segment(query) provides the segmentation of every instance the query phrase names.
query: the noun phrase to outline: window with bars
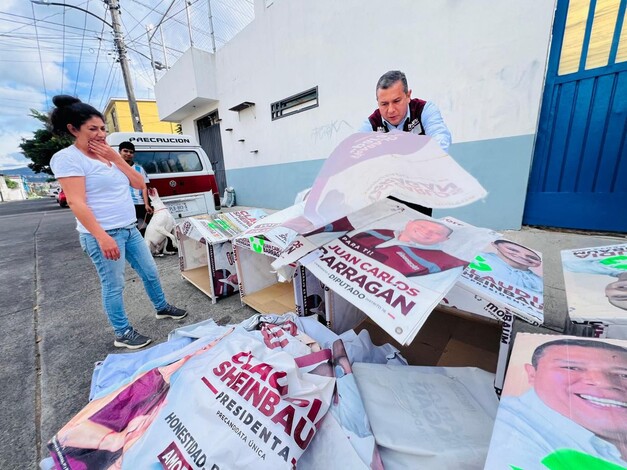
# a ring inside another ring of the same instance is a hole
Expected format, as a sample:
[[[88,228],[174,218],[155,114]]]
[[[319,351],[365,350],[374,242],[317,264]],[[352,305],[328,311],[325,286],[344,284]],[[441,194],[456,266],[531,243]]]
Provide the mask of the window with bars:
[[[280,119],[281,118],[317,107],[319,106],[318,93],[318,86],[310,89],[271,104],[271,112],[272,120]]]

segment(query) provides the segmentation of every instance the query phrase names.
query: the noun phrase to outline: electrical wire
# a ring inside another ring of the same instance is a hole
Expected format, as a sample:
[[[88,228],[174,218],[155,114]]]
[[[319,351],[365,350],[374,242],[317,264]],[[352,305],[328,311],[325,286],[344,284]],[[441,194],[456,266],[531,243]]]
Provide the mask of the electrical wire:
[[[11,20],[11,23],[15,23],[23,25],[19,27],[12,30],[0,33],[0,36],[4,36],[13,33],[26,26],[33,26],[33,21],[25,22],[20,22],[15,20]],[[59,29],[49,28],[41,25],[41,23],[45,23],[58,26],[64,26],[60,23],[50,21],[46,21],[46,19],[38,19],[37,22],[40,29],[51,29],[57,31],[62,31]],[[11,17],[27,19],[28,20],[33,20],[30,17],[6,12],[0,11],[0,15],[6,15]],[[77,29],[80,31],[84,31],[88,32],[97,33],[97,30],[90,30],[70,25],[67,25],[66,28]],[[53,14],[45,18],[51,18],[60,14]]]
[[[49,106],[48,101],[47,87],[46,85],[42,59],[41,55],[41,51],[39,48],[39,43],[37,25],[37,21],[35,17],[34,5],[32,2],[31,5],[33,16],[34,26],[37,39],[38,48],[39,54],[39,59],[40,67],[44,89],[44,93],[46,106]]]
[[[109,73],[106,81],[103,90],[107,90],[106,89],[109,84],[109,81],[114,68],[113,63],[112,65],[109,69]],[[100,108],[102,104],[102,101],[103,97],[101,97],[101,99],[99,107]],[[114,61],[115,63],[115,60]]]
[[[64,87],[65,65],[65,17],[66,9],[67,8],[63,7],[63,47],[62,52],[61,83],[61,91],[63,94]]]
[[[75,97],[76,96],[76,92],[79,80],[81,64],[82,60],[83,53],[83,49],[85,38],[85,33],[83,32],[79,57],[79,59],[76,76],[75,80],[74,91],[73,93]],[[88,15],[89,14],[85,13],[85,17],[83,29],[85,29],[87,24],[87,19]],[[86,8],[88,11],[90,0],[87,0]]]
[[[101,40],[99,41],[99,45],[96,58],[96,62],[94,66],[94,68],[91,85],[90,86],[89,96],[87,102],[90,102],[93,90],[95,79],[97,72],[98,62],[99,60],[102,43],[102,36],[103,38],[105,24],[103,23],[102,27],[101,36]]]

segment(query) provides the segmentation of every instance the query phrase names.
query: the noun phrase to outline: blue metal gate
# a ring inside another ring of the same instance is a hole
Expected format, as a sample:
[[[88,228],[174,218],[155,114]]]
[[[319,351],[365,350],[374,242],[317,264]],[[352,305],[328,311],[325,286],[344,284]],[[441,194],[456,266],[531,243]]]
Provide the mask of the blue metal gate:
[[[625,18],[627,0],[558,0],[553,30],[553,35],[539,125],[523,220],[525,224],[594,230],[627,232],[627,29]]]

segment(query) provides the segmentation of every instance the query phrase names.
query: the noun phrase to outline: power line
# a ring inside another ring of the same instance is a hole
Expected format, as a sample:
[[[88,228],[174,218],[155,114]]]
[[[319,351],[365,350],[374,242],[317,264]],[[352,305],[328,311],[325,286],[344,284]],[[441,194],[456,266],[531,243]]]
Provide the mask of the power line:
[[[0,32],[0,36],[3,36],[14,33],[16,31],[23,28],[25,26],[31,26],[35,25],[31,22],[21,22],[14,20],[10,22],[24,25],[9,31],[1,33]],[[32,20],[32,18],[26,16],[4,12],[0,11],[0,14],[18,18],[22,18]],[[60,23],[54,22],[43,19],[36,20],[38,24],[43,23],[59,26],[64,26]],[[96,30],[89,30],[75,26],[67,25],[66,28],[77,29],[80,31],[84,31],[96,33]],[[46,29],[51,29],[57,31],[62,31],[60,30],[47,27],[39,25],[39,28]],[[59,14],[54,14],[45,18],[49,18]]]
[[[66,9],[64,6],[63,11],[63,35],[62,56],[62,60],[61,85],[61,92],[65,91],[64,90],[64,86],[65,66],[65,17]]]
[[[47,107],[48,105],[48,100],[47,89],[45,80],[45,76],[43,68],[43,64],[41,55],[41,51],[39,48],[39,42],[38,35],[37,22],[35,16],[34,6],[31,2],[32,13],[33,13],[34,26],[37,39],[38,48],[39,54],[40,70],[41,70],[44,89],[45,101]]]
[[[92,82],[90,88],[88,102],[90,102],[96,75],[97,71],[97,69],[102,43],[102,39],[99,43],[99,45],[96,58],[96,62],[94,68],[92,79]],[[102,38],[104,31],[105,24],[103,22],[101,34],[101,38]]]
[[[76,92],[79,79],[81,64],[83,52],[83,49],[85,37],[85,32],[83,32],[83,36],[82,37],[80,53],[75,82],[74,90],[73,94],[76,95]],[[85,17],[83,29],[85,29],[85,28],[87,24],[87,13],[85,13]],[[90,0],[87,0],[86,10],[87,8],[88,10]]]
[[[113,66],[109,69],[109,73],[106,81],[103,90],[107,90],[106,89],[109,84],[109,81],[114,68]],[[103,97],[101,97],[101,100],[99,106],[99,110],[102,106],[102,103]]]
[[[144,73],[148,76],[151,74],[146,70],[146,69],[145,65],[143,61],[139,60],[138,62],[142,68]],[[130,33],[127,28],[125,23],[122,20],[122,24],[126,32],[126,37],[128,38],[130,34]],[[135,24],[140,24],[138,23],[136,18],[131,15],[130,15],[137,23]],[[128,43],[127,42],[127,47],[129,50],[133,50],[133,49],[129,47]],[[150,63],[151,67],[155,67],[153,63]],[[131,40],[131,44],[135,44],[132,42]],[[146,18],[145,16],[144,19]]]
[[[138,21],[129,11],[128,8],[126,11],[136,22],[135,26],[134,26],[126,33],[130,35],[131,32],[138,26],[143,23],[150,14],[156,11],[156,10],[163,2],[163,0],[160,0],[158,4],[153,7],[151,7],[140,2],[136,0],[133,0],[133,2],[138,4],[144,7],[149,9],[149,11],[142,19]]]

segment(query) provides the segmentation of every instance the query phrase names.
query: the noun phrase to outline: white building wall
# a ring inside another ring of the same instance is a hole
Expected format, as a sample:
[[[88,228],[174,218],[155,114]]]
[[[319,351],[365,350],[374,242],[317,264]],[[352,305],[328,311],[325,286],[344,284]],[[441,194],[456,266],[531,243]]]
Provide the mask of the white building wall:
[[[445,0],[434,2],[422,0],[397,0],[382,2],[355,0],[333,1],[277,0],[268,8],[263,8],[263,0],[256,0],[259,16],[215,55],[215,81],[218,103],[197,107],[182,120],[183,132],[197,135],[194,121],[217,108],[222,119],[221,132],[228,184],[235,186],[239,203],[276,207],[286,207],[298,190],[310,184],[322,162],[344,137],[354,132],[376,107],[374,87],[381,73],[398,68],[406,73],[413,96],[436,102],[454,136],[450,154],[477,177],[491,193],[487,200],[451,214],[473,223],[499,228],[520,227],[535,132],[537,127],[555,0],[513,0],[506,2]],[[272,122],[269,104],[318,85],[320,107]],[[256,105],[238,113],[228,109],[246,100]]]

